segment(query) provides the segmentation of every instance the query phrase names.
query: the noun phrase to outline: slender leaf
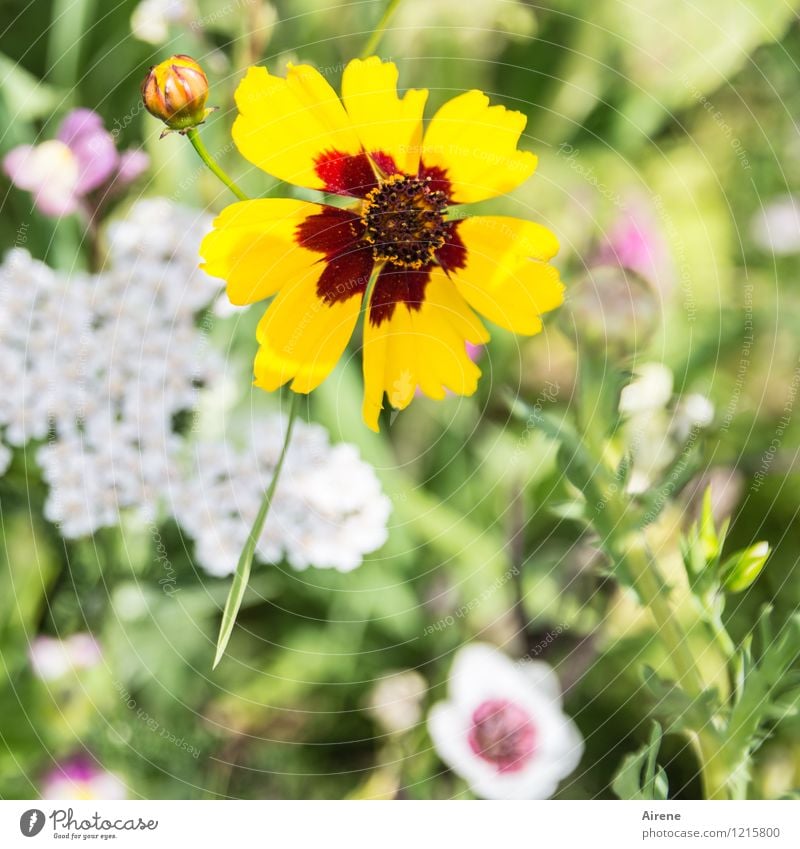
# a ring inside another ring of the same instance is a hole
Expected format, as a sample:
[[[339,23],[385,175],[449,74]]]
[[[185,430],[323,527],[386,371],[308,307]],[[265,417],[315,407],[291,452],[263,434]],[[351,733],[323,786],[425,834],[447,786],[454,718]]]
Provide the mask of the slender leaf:
[[[298,395],[293,393],[291,406],[283,446],[270,483],[264,495],[259,511],[240,556],[223,613],[213,666],[215,668],[223,657],[234,627],[248,584],[256,548],[269,512],[288,449],[298,409]]]

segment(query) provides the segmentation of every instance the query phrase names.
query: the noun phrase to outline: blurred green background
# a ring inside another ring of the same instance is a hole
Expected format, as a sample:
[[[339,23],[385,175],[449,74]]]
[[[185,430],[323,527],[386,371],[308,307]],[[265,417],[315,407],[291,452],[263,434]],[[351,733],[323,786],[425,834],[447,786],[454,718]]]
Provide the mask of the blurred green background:
[[[258,569],[227,659],[213,674],[209,663],[228,582],[197,575],[186,540],[168,520],[160,528],[181,592],[163,594],[150,533],[124,524],[84,540],[67,542],[41,517],[45,491],[32,459],[15,458],[23,474],[0,478],[0,797],[36,797],[46,770],[76,751],[87,751],[127,783],[130,795],[148,798],[339,798],[364,794],[444,799],[466,791],[462,780],[444,770],[421,723],[404,735],[389,734],[368,707],[376,680],[392,670],[419,669],[430,687],[424,704],[442,698],[451,652],[471,638],[494,642],[519,655],[558,629],[558,636],[538,655],[555,666],[566,689],[566,707],[587,740],[581,768],[561,786],[563,798],[610,797],[609,775],[648,734],[647,707],[634,661],[647,652],[646,621],[631,634],[629,604],[597,568],[591,540],[551,509],[564,500],[565,486],[551,442],[536,432],[516,451],[523,427],[510,419],[501,397],[505,387],[534,401],[549,383],[559,387],[556,405],[569,410],[574,392],[576,314],[565,309],[533,341],[495,332],[481,363],[485,375],[473,400],[417,401],[376,437],[360,421],[361,377],[352,357],[310,399],[309,417],[329,427],[333,440],[353,442],[376,468],[393,505],[389,542],[352,574]],[[733,635],[743,635],[762,603],[773,603],[778,624],[800,605],[797,558],[800,429],[791,411],[798,359],[800,242],[797,216],[775,203],[800,188],[799,2],[558,0],[542,4],[508,0],[403,0],[379,51],[400,67],[401,86],[430,88],[428,113],[453,94],[474,87],[529,117],[522,145],[539,155],[539,171],[528,184],[485,208],[542,221],[560,236],[558,260],[568,291],[592,274],[625,221],[634,216],[657,260],[641,271],[659,308],[656,330],[637,335],[623,364],[657,359],[673,368],[677,392],[702,391],[716,405],[716,421],[703,446],[703,467],[722,471],[734,545],[767,538],[776,549],[762,578],[727,611]],[[230,142],[234,90],[247,64],[262,63],[279,73],[289,61],[311,62],[337,86],[344,62],[358,54],[383,10],[383,2],[197,0],[156,45],[133,36],[130,19],[138,3],[88,0],[1,1],[0,6],[0,152],[52,136],[63,114],[79,105],[97,110],[118,133],[119,147],[144,145],[153,163],[135,192],[217,211],[230,200],[179,135],[159,140],[161,128],[139,105],[139,84],[148,67],[173,53],[191,53],[207,70],[216,112],[201,130],[207,145],[252,196],[288,192],[237,155]],[[4,247],[17,244],[22,221],[30,253],[59,269],[88,266],[78,221],[46,219],[3,177],[0,225]],[[26,652],[33,635],[95,633],[106,663],[49,687],[31,674]],[[799,721],[789,719],[757,754],[753,794],[778,797],[800,784]],[[240,366],[246,385],[258,309],[215,327],[211,339]],[[680,740],[668,738],[663,759],[675,795],[697,798],[693,759]],[[122,688],[160,726],[201,754],[165,743],[119,695]],[[788,405],[790,419],[763,485],[751,485]],[[444,630],[429,627],[479,596],[484,599]],[[694,509],[685,489],[672,507],[679,518]],[[527,647],[518,627],[518,601],[531,624]],[[256,393],[242,404],[274,409],[276,401]],[[516,562],[523,566],[519,582],[502,579]]]

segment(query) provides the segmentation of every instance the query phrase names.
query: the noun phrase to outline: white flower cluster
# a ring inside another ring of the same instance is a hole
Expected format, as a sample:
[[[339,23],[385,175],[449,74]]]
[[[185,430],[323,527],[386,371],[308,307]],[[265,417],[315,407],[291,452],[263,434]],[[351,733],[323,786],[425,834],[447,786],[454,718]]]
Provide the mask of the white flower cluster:
[[[0,401],[0,425],[5,425],[5,440],[18,447],[31,440],[47,440],[36,455],[50,489],[44,515],[59,526],[64,537],[79,537],[117,523],[120,508],[134,507],[151,517],[165,481],[170,475],[179,439],[174,430],[174,417],[194,406],[198,386],[213,380],[221,361],[204,349],[204,338],[196,326],[197,313],[218,293],[218,286],[197,268],[197,247],[209,224],[208,217],[159,199],[139,201],[128,217],[109,227],[110,250],[107,268],[95,275],[57,273],[22,250],[11,251],[0,270],[3,286],[0,301],[0,376],[5,390]]]
[[[311,566],[349,571],[360,565],[364,554],[380,547],[387,537],[386,526],[391,507],[371,466],[361,460],[355,447],[347,444],[330,445],[324,427],[297,422],[270,512],[257,548],[257,556],[264,562],[278,562],[285,556],[290,566],[301,570]],[[178,522],[195,539],[197,561],[211,574],[224,575],[233,572],[280,454],[286,423],[277,415],[254,424],[246,447],[241,452],[223,442],[200,442],[193,446],[193,474],[171,491],[171,508]]]
[[[109,226],[109,257],[106,267],[98,274],[56,272],[18,248],[11,251],[0,268],[0,427],[9,446],[22,446],[32,440],[41,443],[35,455],[50,489],[44,512],[66,538],[77,538],[118,523],[121,509],[132,508],[151,521],[167,495],[178,521],[197,540],[197,561],[213,575],[232,572],[281,449],[283,424],[278,416],[255,426],[246,449],[239,453],[223,442],[190,444],[176,423],[194,411],[203,392],[210,398],[224,389],[222,359],[209,345],[197,317],[218,296],[221,283],[205,276],[197,267],[199,242],[210,227],[209,216],[162,199],[146,199],[134,205],[127,216]],[[285,557],[295,569],[313,565],[347,571],[359,565],[364,554],[379,547],[385,539],[389,504],[372,469],[350,445],[330,445],[324,428],[298,424],[258,555],[267,562]],[[6,470],[12,454],[0,442],[0,475]],[[193,455],[193,467],[184,475],[187,453]]]

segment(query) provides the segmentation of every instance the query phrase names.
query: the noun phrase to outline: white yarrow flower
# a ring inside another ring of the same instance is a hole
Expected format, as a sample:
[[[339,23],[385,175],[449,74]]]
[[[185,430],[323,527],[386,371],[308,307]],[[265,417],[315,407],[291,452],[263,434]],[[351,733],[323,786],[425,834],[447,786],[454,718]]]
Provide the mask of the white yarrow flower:
[[[498,650],[486,644],[472,644],[460,650],[454,659],[449,684],[449,701],[437,703],[430,711],[427,725],[436,750],[451,769],[466,780],[476,795],[489,799],[546,799],[553,795],[560,781],[575,770],[583,754],[583,739],[572,721],[562,710],[559,684],[551,668],[542,662],[528,661],[516,664]]]
[[[175,417],[196,407],[199,386],[211,384],[222,370],[220,356],[208,349],[203,331],[196,326],[197,314],[217,296],[220,285],[197,269],[198,244],[210,225],[210,216],[162,199],[146,199],[135,204],[126,217],[109,225],[109,260],[105,269],[96,275],[58,273],[19,249],[10,251],[0,269],[0,376],[5,390],[0,395],[0,423],[6,443],[21,446],[32,440],[45,442],[35,453],[50,491],[44,513],[67,538],[81,537],[118,523],[120,510],[131,508],[151,519],[171,473],[181,441],[174,429]]]
[[[350,571],[362,563],[364,555],[379,548],[387,539],[387,524],[391,506],[372,467],[361,459],[356,448],[346,444],[330,445],[327,433],[322,426],[297,422],[269,515],[257,547],[257,558],[269,564],[286,559],[291,567],[301,570],[311,567]],[[196,543],[196,556],[200,565],[211,574],[224,576],[233,572],[259,508],[263,492],[269,484],[282,447],[285,423],[279,415],[255,422],[243,450],[222,441],[200,442],[192,448],[191,474],[173,478],[169,490],[174,516]]]
[[[218,437],[192,445],[197,435],[176,427],[176,422],[230,400],[221,356],[208,344],[209,316],[198,326],[199,316],[218,296],[221,286],[198,269],[198,245],[210,226],[210,216],[163,199],[146,199],[135,203],[126,216],[108,227],[109,256],[106,268],[96,275],[55,272],[20,249],[11,251],[0,268],[0,422],[6,443],[19,446],[39,440],[36,457],[50,490],[43,512],[65,538],[78,538],[119,523],[121,511],[131,510],[146,522],[155,520],[168,495],[174,515],[196,542],[197,561],[215,576],[233,572],[282,448],[284,426],[279,416],[257,423],[241,451]],[[323,427],[298,422],[272,509],[256,552],[263,562],[287,561],[293,568],[354,569],[386,540],[390,505],[374,472],[352,445],[331,445]],[[10,452],[0,447],[0,473],[9,464]]]

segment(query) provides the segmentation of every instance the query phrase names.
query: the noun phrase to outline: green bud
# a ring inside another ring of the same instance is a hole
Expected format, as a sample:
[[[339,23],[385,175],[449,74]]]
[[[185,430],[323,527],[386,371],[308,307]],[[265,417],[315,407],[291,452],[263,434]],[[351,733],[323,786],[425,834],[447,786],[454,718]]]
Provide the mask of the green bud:
[[[703,503],[699,526],[698,535],[703,557],[706,563],[713,561],[719,555],[722,544],[716,529],[713,514],[711,486],[708,486],[704,494]]]
[[[735,593],[741,592],[751,586],[761,572],[771,552],[770,545],[766,541],[761,541],[732,555],[722,567],[721,572],[723,586],[727,591]]]

